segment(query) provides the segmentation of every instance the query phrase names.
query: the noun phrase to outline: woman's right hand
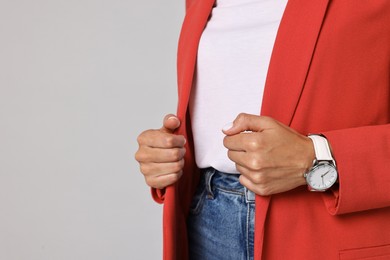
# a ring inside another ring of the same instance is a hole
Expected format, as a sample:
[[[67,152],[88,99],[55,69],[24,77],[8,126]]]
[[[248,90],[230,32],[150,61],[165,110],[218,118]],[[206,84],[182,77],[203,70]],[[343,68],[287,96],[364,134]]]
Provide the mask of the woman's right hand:
[[[147,130],[141,133],[138,137],[138,141],[139,147],[135,155],[135,159],[139,162],[141,173],[144,175],[146,183],[151,187],[161,189],[166,187],[178,181],[182,174],[182,170],[184,165],[184,155],[186,151],[184,147],[186,141],[184,137],[185,136],[172,134],[180,125],[180,121],[175,115],[169,114],[164,119],[162,128],[154,130]]]

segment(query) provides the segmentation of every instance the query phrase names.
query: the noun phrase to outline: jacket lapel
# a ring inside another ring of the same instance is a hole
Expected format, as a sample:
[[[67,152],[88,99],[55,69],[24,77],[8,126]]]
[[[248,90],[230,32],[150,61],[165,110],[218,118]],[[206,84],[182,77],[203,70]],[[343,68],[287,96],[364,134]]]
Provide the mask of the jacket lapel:
[[[178,48],[178,59],[177,63],[178,69],[178,91],[179,95],[178,106],[178,111],[177,113],[180,119],[184,120],[186,114],[194,76],[198,47],[201,36],[215,1],[216,0],[199,0],[194,2],[188,7],[180,36]]]
[[[280,25],[272,54],[267,76],[261,114],[272,117],[287,125],[290,125],[300,98],[305,82],[321,27],[327,8],[329,0],[290,0],[288,3]]]
[[[269,66],[263,99],[261,113],[263,115],[272,117],[285,124],[290,125],[300,98],[310,66],[312,58],[328,5],[329,0],[289,0],[287,5],[279,28]],[[256,225],[255,240],[255,259],[258,260],[262,259],[263,252],[265,225],[268,208],[270,203],[271,197],[266,197],[256,196],[256,210],[255,221]]]

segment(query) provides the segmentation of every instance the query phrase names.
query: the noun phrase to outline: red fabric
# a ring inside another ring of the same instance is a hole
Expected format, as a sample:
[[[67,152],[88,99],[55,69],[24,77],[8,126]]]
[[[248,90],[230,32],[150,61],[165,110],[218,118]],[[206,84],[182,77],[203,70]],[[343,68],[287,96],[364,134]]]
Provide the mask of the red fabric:
[[[314,133],[324,133],[331,143],[339,171],[339,186],[325,193],[311,193],[304,187],[270,197],[256,196],[255,259],[323,259],[355,259],[362,257],[373,259],[390,259],[390,57],[390,0],[365,1],[347,0],[290,0],[284,13],[275,44],[268,73],[261,113],[274,118],[290,126],[303,134]],[[162,191],[154,191],[154,199],[164,203],[164,260],[184,260],[188,258],[185,221],[193,192],[198,182],[199,176],[194,162],[191,130],[187,114],[188,102],[192,84],[199,40],[213,5],[214,0],[187,0],[187,11],[180,38],[178,54],[178,75],[179,101],[177,114],[183,123],[177,133],[188,137],[186,161],[183,177],[177,184]]]

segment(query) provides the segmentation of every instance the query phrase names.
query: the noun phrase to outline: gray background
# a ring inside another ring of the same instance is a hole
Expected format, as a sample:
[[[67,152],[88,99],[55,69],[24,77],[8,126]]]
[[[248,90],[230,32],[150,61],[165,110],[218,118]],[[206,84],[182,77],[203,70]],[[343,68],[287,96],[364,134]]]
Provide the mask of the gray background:
[[[0,260],[66,259],[70,260],[161,259],[161,206],[154,203],[133,158],[137,147],[136,137],[143,129],[160,127],[163,115],[176,111],[176,78],[175,73],[176,45],[184,10],[183,0],[0,0]]]

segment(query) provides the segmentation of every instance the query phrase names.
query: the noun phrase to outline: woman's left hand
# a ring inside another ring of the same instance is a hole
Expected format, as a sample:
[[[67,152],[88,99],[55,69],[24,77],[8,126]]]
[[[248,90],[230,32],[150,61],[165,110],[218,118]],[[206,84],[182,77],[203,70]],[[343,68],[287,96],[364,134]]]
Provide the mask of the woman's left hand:
[[[228,150],[228,156],[236,165],[237,170],[241,173],[240,182],[250,190],[259,195],[265,196],[285,192],[306,184],[303,174],[311,168],[315,156],[313,144],[310,138],[300,134],[294,130],[270,117],[258,116],[246,114],[239,114],[230,127],[225,127],[223,131],[226,136],[224,139],[224,145]]]

